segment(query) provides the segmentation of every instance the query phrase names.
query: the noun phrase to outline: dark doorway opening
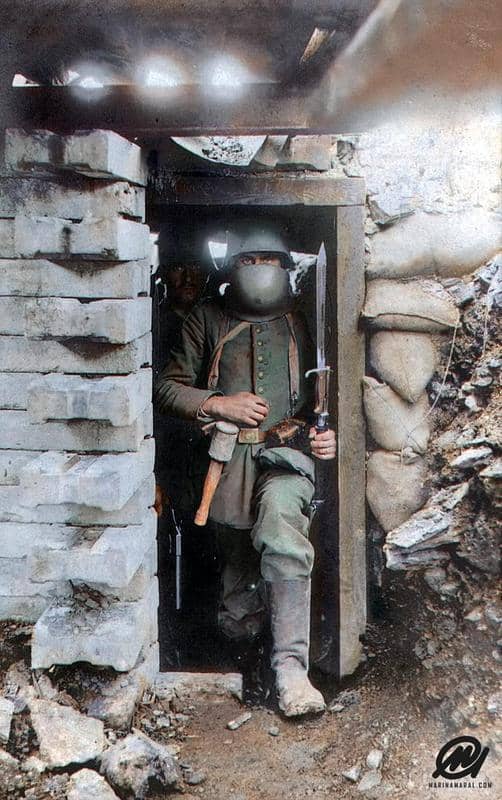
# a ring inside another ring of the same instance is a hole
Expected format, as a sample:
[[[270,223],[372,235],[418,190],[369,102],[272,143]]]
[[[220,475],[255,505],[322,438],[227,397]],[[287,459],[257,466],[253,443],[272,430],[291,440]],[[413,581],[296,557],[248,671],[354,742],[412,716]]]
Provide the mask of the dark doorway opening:
[[[298,253],[317,254],[321,243],[325,243],[328,256],[328,360],[335,370],[332,386],[331,418],[334,426],[338,427],[340,410],[351,418],[346,441],[339,436],[339,452],[347,452],[345,468],[339,469],[339,462],[331,469],[329,498],[312,526],[311,535],[316,551],[316,565],[313,577],[311,661],[328,674],[348,674],[358,664],[360,621],[365,618],[364,562],[358,567],[356,587],[340,578],[340,570],[350,573],[355,559],[361,560],[362,544],[358,540],[345,555],[344,566],[339,534],[353,543],[353,527],[364,539],[364,488],[355,504],[348,494],[354,485],[353,474],[358,474],[359,487],[364,485],[364,463],[360,448],[354,448],[354,430],[364,439],[364,426],[359,423],[359,399],[350,397],[353,389],[359,385],[363,369],[361,360],[353,362],[342,387],[336,373],[337,359],[355,342],[354,353],[364,353],[357,329],[357,320],[362,299],[362,269],[363,213],[359,182],[345,179],[326,181],[326,195],[308,179],[279,179],[278,192],[269,205],[262,202],[270,193],[245,195],[247,180],[243,175],[242,184],[234,178],[205,178],[200,206],[191,182],[180,178],[181,197],[154,198],[148,209],[147,221],[153,232],[160,234],[160,266],[157,275],[157,290],[162,277],[163,266],[162,238],[169,242],[172,263],[178,248],[183,251],[183,237],[187,232],[201,243],[231,228],[235,221],[252,218],[278,221],[287,230],[290,248]],[[220,576],[216,543],[210,525],[202,529],[191,526],[195,505],[188,514],[182,515],[183,529],[182,609],[176,611],[174,525],[169,508],[159,523],[159,573],[160,591],[159,632],[162,670],[223,671],[242,671],[235,659],[235,649],[226,647],[216,625]],[[169,297],[163,293],[161,303],[154,292],[154,370],[160,370],[167,360],[166,346],[162,343],[162,317],[169,309]],[[315,340],[315,271],[313,267],[302,276],[297,304],[304,314]],[[190,462],[192,479],[197,471],[202,482],[207,462],[199,449]],[[351,292],[351,299],[341,307],[341,320],[337,315],[337,294]],[[351,646],[341,656],[340,643],[345,638]],[[214,279],[207,280],[206,292],[215,291]],[[222,196],[222,186],[228,180],[230,188],[228,196]],[[165,419],[155,422],[156,438]],[[337,260],[342,264],[342,277],[337,275]],[[349,525],[340,527],[340,520],[344,515]],[[213,180],[217,184],[214,199],[211,192]],[[184,203],[182,197],[187,190],[189,199]],[[179,453],[177,449],[173,454],[177,465]],[[340,325],[344,328],[342,339],[339,334]],[[341,242],[337,235],[340,220]]]
[[[182,528],[183,553],[181,610],[176,610],[176,552],[175,543],[176,531],[171,509],[166,509],[159,525],[160,639],[162,669],[235,669],[235,648],[228,648],[217,630],[216,619],[219,590],[219,554],[211,524],[200,530],[191,523],[196,506],[189,511],[174,508],[175,516]],[[180,264],[186,252],[186,238],[190,237],[200,248],[209,240],[221,239],[225,231],[244,218],[279,222],[286,232],[290,249],[298,253],[316,254],[323,240],[333,254],[333,213],[331,208],[306,208],[302,206],[287,208],[257,206],[252,209],[226,206],[202,207],[167,207],[158,208],[156,220],[150,223],[159,229],[159,280],[164,281],[167,261],[172,266],[177,260],[178,251]],[[329,524],[329,537],[324,532],[328,518],[333,516],[334,491],[330,491],[327,506],[313,526],[312,535],[317,553],[313,595],[313,659],[326,657],[333,644],[322,629],[336,629],[334,578],[337,570],[336,530]],[[171,462],[170,472],[180,468],[180,448],[186,447],[192,453],[191,464],[183,479],[200,486],[207,464],[196,434],[190,435],[191,426],[181,423],[185,430],[184,436],[179,436],[177,452],[164,451],[163,456]],[[169,343],[169,317],[172,312],[168,290],[165,296],[162,288],[162,296],[156,295],[155,356],[154,371],[158,372],[165,365]],[[315,269],[312,264],[310,269],[298,277],[297,304],[307,320],[312,338],[315,339]],[[333,338],[336,327],[334,281],[330,273],[327,302],[327,347],[334,354]],[[160,443],[164,432],[167,428],[167,440],[173,440],[173,431],[179,430],[180,421],[157,417],[155,436]],[[212,295],[218,282],[216,271],[209,264],[203,296]]]

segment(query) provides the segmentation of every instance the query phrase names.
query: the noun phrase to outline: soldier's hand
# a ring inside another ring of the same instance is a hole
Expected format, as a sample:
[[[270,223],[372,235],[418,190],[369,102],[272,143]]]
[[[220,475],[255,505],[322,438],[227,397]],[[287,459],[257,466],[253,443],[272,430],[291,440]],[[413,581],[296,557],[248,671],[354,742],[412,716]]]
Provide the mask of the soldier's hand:
[[[336,452],[336,437],[335,432],[331,429],[326,430],[321,433],[317,432],[315,427],[311,427],[309,433],[312,455],[317,458],[323,460],[331,460],[335,458]]]
[[[269,410],[269,405],[265,400],[249,392],[240,392],[233,395],[225,396],[214,395],[207,399],[202,406],[202,410],[213,418],[225,420],[249,427],[257,427],[267,417]]]
[[[164,509],[164,504],[169,502],[168,498],[165,497],[164,492],[162,488],[159,484],[156,484],[155,489],[155,494],[154,509],[158,516],[162,516]]]

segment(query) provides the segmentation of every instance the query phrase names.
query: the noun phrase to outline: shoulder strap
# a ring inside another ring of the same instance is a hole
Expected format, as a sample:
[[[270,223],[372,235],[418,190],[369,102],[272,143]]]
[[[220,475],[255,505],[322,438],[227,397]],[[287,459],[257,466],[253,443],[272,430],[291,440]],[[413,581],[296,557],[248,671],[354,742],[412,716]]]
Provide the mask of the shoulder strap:
[[[219,365],[223,348],[226,343],[232,340],[245,329],[250,327],[251,323],[246,321],[242,321],[229,331],[228,331],[219,338],[212,355],[209,369],[208,380],[208,389],[216,389],[219,378]]]
[[[290,397],[294,403],[299,396],[300,374],[298,345],[294,327],[293,316],[289,312],[286,317],[289,332],[288,359],[290,391]],[[225,344],[232,340],[244,330],[251,327],[251,323],[247,321],[242,321],[231,329],[221,335],[212,354],[209,369],[207,385],[209,389],[216,389],[219,378],[219,366],[223,348]]]

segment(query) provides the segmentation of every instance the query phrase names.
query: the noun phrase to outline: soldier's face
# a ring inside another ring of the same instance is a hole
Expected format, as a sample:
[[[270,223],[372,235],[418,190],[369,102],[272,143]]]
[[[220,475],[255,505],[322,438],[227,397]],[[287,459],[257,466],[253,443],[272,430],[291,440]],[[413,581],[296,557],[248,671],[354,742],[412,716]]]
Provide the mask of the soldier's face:
[[[202,288],[203,282],[203,276],[201,270],[195,265],[180,264],[167,271],[166,278],[166,283],[171,301],[175,307],[190,308],[195,302]]]
[[[236,261],[237,266],[266,264],[270,264],[274,266],[282,266],[282,262],[280,257],[274,254],[260,253],[247,253],[239,256]]]

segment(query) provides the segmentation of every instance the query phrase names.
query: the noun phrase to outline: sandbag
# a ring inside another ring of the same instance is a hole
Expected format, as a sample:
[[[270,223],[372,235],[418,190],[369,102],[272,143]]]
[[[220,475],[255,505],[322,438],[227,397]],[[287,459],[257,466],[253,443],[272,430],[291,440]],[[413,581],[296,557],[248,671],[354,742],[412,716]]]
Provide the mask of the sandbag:
[[[458,324],[459,313],[451,297],[438,281],[422,279],[407,282],[378,279],[368,283],[366,297],[362,315],[372,326],[378,328],[422,332],[437,332],[453,328]]]
[[[404,399],[410,403],[417,402],[434,373],[438,363],[438,356],[436,348],[430,336],[424,333],[415,333],[400,331],[379,331],[371,337],[369,352],[370,363],[380,379],[385,382]]]
[[[399,526],[424,505],[427,499],[427,492],[425,486],[427,468],[425,460],[416,454],[404,458],[398,453],[376,450],[370,456],[367,463],[367,487],[366,491],[368,503],[373,514],[384,530],[388,532]]]
[[[502,225],[500,216],[481,209],[473,209],[463,212],[447,214],[430,214],[419,211],[372,237],[370,261],[365,274],[370,278],[402,278],[420,275],[438,275],[442,277],[464,276],[471,273],[481,264],[493,257],[502,246]]]
[[[379,447],[391,451],[399,451],[408,446],[414,451],[421,454],[425,452],[430,434],[430,426],[425,418],[429,410],[429,404],[427,396],[424,392],[416,403],[411,404],[401,398],[389,386],[369,377],[363,377],[363,396],[365,413],[368,423],[369,432]]]

